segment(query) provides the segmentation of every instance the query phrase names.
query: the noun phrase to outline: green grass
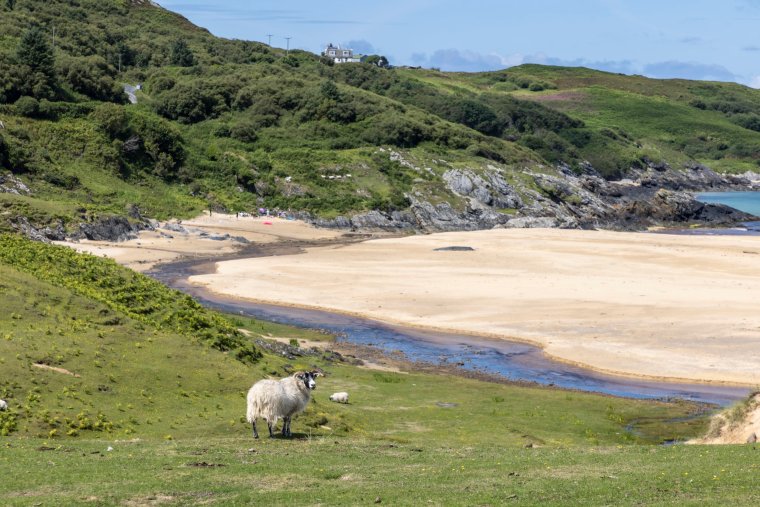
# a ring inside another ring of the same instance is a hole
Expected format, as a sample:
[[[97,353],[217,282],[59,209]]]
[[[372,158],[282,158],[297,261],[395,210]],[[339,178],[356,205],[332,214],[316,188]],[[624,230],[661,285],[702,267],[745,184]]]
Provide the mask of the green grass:
[[[179,505],[211,503],[217,505],[370,505],[379,497],[385,505],[756,505],[760,497],[754,484],[758,471],[754,448],[734,446],[708,449],[694,446],[651,448],[639,446],[568,448],[518,448],[500,445],[455,447],[445,442],[426,444],[393,443],[374,439],[313,438],[253,442],[250,438],[229,436],[159,442],[146,440],[113,442],[85,440],[65,443],[35,440],[4,441],[0,461],[6,474],[0,488],[6,505],[67,504],[118,505],[160,503]]]
[[[297,339],[313,341],[335,341],[335,336],[321,330],[295,327],[277,323],[265,321],[237,314],[225,314],[225,317],[234,325],[240,329],[243,329],[257,336],[265,338],[271,337]]]
[[[159,325],[161,319],[136,317],[103,287],[136,287],[116,264],[76,253],[76,263],[57,248],[6,240],[0,262],[0,393],[11,409],[0,414],[0,466],[5,475],[0,491],[6,505],[81,504],[121,505],[150,503],[244,505],[253,503],[355,505],[380,500],[391,505],[448,504],[649,504],[678,505],[703,503],[750,505],[758,499],[753,480],[758,471],[752,446],[712,448],[687,446],[661,447],[656,443],[700,435],[707,429],[706,415],[683,419],[698,410],[693,404],[633,400],[543,388],[496,384],[446,375],[382,372],[306,357],[293,361],[267,354],[254,362],[244,362],[173,326]],[[293,422],[294,440],[253,440],[244,417],[246,391],[257,379],[317,366],[325,370],[309,408]],[[315,339],[325,335],[235,316],[215,317],[258,334]],[[182,305],[173,291],[149,284],[151,297],[170,305]],[[352,403],[345,405],[328,402],[330,392],[349,391]],[[51,261],[66,266],[53,269]]]

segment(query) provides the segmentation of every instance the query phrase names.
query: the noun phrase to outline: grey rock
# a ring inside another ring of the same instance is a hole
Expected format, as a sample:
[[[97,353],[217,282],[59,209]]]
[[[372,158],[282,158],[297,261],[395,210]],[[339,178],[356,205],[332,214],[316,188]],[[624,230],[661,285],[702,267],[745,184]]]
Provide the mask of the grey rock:
[[[471,194],[475,187],[470,177],[466,174],[459,170],[451,170],[444,173],[443,177],[451,190],[456,193],[463,196],[468,196]]]
[[[28,195],[32,192],[27,185],[10,172],[5,174],[0,174],[0,193],[8,193],[16,195]]]
[[[94,222],[79,224],[79,232],[71,237],[78,239],[86,238],[90,240],[103,241],[123,241],[136,238],[139,231],[147,229],[150,225],[142,222],[131,223],[127,218],[118,216],[102,217]]]
[[[746,443],[750,443],[753,444],[757,442],[757,437],[756,433],[753,432],[751,435],[749,435],[746,441]]]
[[[450,246],[446,247],[443,247],[434,249],[434,251],[441,252],[454,251],[458,252],[467,251],[474,251],[475,249],[471,247],[467,246]]]
[[[453,169],[444,173],[443,178],[450,190],[458,195],[471,198],[483,205],[502,209],[509,208],[517,209],[523,206],[522,200],[513,187],[507,183],[496,168],[489,169],[481,176],[469,170]]]
[[[188,233],[187,229],[180,224],[177,223],[167,222],[161,228],[169,231],[182,234],[187,235]]]
[[[460,198],[436,204],[427,201],[422,192],[413,192],[407,196],[411,204],[408,209],[390,212],[374,211],[327,221],[313,218],[307,214],[299,216],[319,226],[356,229],[409,230],[432,232],[502,228],[528,228],[543,227],[566,228],[605,228],[623,230],[641,230],[653,225],[673,226],[695,223],[718,226],[753,220],[751,216],[721,205],[704,204],[695,199],[693,193],[706,190],[747,190],[760,185],[760,175],[752,173],[736,176],[723,176],[700,164],[692,163],[679,170],[666,163],[646,161],[643,166],[630,169],[621,180],[607,181],[586,161],[574,169],[560,163],[555,172],[547,171],[536,173],[523,170],[532,183],[522,183],[525,178],[516,178],[515,187],[504,179],[503,168],[490,164],[477,172],[469,169],[449,169],[442,175],[449,192]],[[511,210],[509,214],[498,211]],[[438,166],[447,164],[437,161]]]
[[[554,217],[519,217],[509,220],[504,226],[504,228],[557,228],[559,225],[558,220]]]

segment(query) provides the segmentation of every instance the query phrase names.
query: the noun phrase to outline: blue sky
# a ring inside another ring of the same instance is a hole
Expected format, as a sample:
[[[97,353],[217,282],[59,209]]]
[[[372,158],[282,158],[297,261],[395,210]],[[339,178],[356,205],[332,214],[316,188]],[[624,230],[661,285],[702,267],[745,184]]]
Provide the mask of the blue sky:
[[[291,37],[290,47],[319,53],[327,42],[347,45],[361,52],[385,54],[393,65],[418,65],[454,71],[496,70],[523,63],[540,63],[560,65],[580,65],[610,71],[664,78],[675,77],[739,82],[760,88],[760,0],[381,0],[334,0],[327,2],[299,0],[158,0],[162,6],[180,13],[219,36],[268,42],[270,33],[273,46],[286,47],[285,37]]]

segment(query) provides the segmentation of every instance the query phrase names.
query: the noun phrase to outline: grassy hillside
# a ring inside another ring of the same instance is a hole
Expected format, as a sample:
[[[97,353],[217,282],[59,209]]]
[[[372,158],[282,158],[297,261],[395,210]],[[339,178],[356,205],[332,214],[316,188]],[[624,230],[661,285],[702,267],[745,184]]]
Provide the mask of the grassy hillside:
[[[519,100],[532,101],[581,121],[592,133],[605,137],[604,147],[595,139],[579,148],[581,153],[597,167],[610,173],[616,160],[631,155],[643,155],[677,165],[694,159],[722,172],[740,172],[757,169],[760,152],[760,92],[735,83],[703,82],[675,79],[663,80],[609,73],[583,68],[555,67],[535,65],[524,65],[503,71],[475,74],[443,74],[425,71],[427,81],[439,87],[450,86],[453,81],[467,88],[469,93],[507,95]],[[618,170],[625,170],[627,166],[618,164]]]
[[[264,206],[305,210],[327,217],[375,209],[390,211],[407,208],[410,196],[433,203],[449,202],[456,211],[464,209],[466,201],[448,188],[441,175],[453,168],[466,168],[476,173],[496,169],[531,202],[535,183],[523,171],[556,173],[552,166],[562,161],[577,170],[585,160],[608,177],[621,177],[629,168],[666,160],[676,168],[693,159],[722,171],[737,172],[755,168],[760,154],[760,93],[740,85],[652,79],[587,70],[528,65],[498,72],[474,74],[443,73],[425,69],[386,69],[367,64],[333,65],[308,52],[292,51],[289,55],[260,43],[221,39],[150,2],[133,0],[17,1],[12,11],[4,4],[0,21],[0,72],[7,77],[0,87],[0,167],[16,175],[31,191],[18,194],[0,193],[0,229],[10,230],[22,215],[38,226],[74,225],[104,215],[124,215],[135,208],[148,217],[190,216],[205,208],[243,210]],[[122,86],[139,84],[138,104],[128,104]]]
[[[151,299],[181,311],[185,298],[109,262],[75,254],[62,248],[33,245],[22,260],[8,254],[0,258],[0,354],[0,397],[7,400],[11,410],[0,413],[0,466],[7,472],[0,489],[6,505],[54,503],[144,504],[158,501],[178,504],[313,503],[352,505],[380,500],[394,505],[476,503],[569,504],[637,503],[686,504],[696,502],[751,504],[758,499],[752,480],[756,472],[751,447],[652,446],[664,440],[686,438],[705,431],[706,417],[688,417],[696,409],[692,404],[637,401],[580,393],[488,383],[443,375],[382,372],[331,362],[314,355],[293,361],[267,354],[254,362],[242,361],[166,321],[159,312],[139,313],[109,288],[122,286],[126,278],[151,289]],[[314,365],[325,369],[309,409],[292,423],[296,438],[254,441],[244,420],[245,391],[256,379]],[[248,321],[241,323],[254,333],[302,337],[308,333]],[[329,403],[328,395],[342,389],[352,393],[349,405]],[[223,316],[199,312],[221,330],[231,323]],[[2,252],[12,252],[21,245],[16,238],[4,238]]]

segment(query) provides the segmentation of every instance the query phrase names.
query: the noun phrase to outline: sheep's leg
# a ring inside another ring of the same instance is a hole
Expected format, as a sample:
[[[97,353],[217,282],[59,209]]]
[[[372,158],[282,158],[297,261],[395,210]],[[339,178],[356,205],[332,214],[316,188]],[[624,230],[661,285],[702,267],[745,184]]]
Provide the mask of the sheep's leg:
[[[252,423],[253,435],[254,438],[257,439],[259,438],[259,435],[257,431],[256,424],[256,420],[254,419]]]
[[[273,426],[271,422],[272,421],[267,420],[267,422],[269,433],[270,438],[274,438],[275,436],[273,430]]]
[[[282,434],[284,437],[289,437],[291,436],[290,427],[290,423],[291,419],[290,417],[286,417],[283,419],[283,423]]]

